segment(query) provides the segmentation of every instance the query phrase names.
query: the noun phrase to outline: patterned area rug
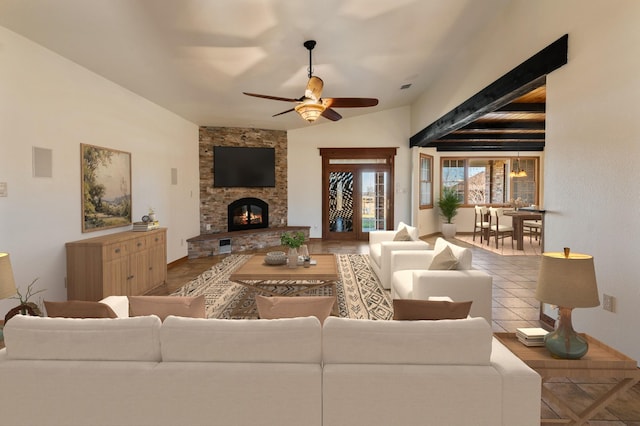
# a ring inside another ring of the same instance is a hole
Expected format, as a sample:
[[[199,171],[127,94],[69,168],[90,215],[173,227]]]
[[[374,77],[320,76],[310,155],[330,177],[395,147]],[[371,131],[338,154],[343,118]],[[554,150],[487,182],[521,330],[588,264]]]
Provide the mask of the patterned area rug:
[[[347,318],[389,320],[393,317],[392,301],[388,292],[383,289],[369,265],[368,255],[356,254],[335,254],[340,278],[336,286],[339,316]],[[229,281],[230,274],[248,260],[252,255],[233,254],[229,256],[172,294],[184,296],[196,296],[204,294],[206,303],[206,313],[208,318],[256,318],[256,314],[253,290]],[[315,295],[331,294],[331,289],[321,287]],[[239,308],[248,312],[247,316],[232,316],[232,312],[236,312]],[[291,283],[291,290],[295,290],[295,283]]]

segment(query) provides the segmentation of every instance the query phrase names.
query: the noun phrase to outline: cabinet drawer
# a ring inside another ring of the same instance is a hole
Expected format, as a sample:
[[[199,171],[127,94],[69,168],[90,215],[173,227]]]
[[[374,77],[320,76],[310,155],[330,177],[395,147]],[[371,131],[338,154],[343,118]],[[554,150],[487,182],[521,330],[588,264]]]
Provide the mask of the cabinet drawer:
[[[130,241],[131,249],[134,253],[135,252],[147,249],[148,243],[148,238],[142,237],[138,238]]]
[[[131,253],[131,245],[129,241],[125,241],[123,242],[119,242],[105,245],[105,260],[114,260],[122,257],[127,256]]]
[[[148,247],[156,246],[159,245],[163,245],[165,241],[165,233],[161,232],[158,232],[148,236],[146,238]]]

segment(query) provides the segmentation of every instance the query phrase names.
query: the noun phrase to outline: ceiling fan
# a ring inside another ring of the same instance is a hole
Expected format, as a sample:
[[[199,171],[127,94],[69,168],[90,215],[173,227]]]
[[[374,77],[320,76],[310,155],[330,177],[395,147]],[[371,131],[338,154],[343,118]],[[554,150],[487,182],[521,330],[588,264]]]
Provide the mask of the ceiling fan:
[[[299,98],[288,98],[243,92],[246,95],[260,98],[297,103],[295,107],[273,115],[273,117],[279,116],[295,110],[302,118],[309,122],[314,122],[320,115],[332,121],[338,121],[343,117],[332,108],[345,108],[368,107],[376,106],[378,103],[378,99],[372,98],[321,98],[323,83],[322,79],[312,74],[312,51],[316,44],[316,40],[308,40],[303,43],[304,47],[309,51],[308,83],[304,95]]]

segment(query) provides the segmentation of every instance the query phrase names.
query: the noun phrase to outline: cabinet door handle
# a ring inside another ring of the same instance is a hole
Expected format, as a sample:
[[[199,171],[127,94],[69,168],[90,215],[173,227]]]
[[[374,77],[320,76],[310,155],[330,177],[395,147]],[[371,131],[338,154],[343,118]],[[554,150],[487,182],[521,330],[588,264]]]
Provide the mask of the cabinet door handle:
[[[140,242],[138,242],[137,245],[139,247],[143,244]]]
[[[120,248],[116,248],[115,251],[115,253],[120,253],[121,249]]]
[[[134,275],[131,275],[126,278],[129,279],[129,280],[134,278]]]

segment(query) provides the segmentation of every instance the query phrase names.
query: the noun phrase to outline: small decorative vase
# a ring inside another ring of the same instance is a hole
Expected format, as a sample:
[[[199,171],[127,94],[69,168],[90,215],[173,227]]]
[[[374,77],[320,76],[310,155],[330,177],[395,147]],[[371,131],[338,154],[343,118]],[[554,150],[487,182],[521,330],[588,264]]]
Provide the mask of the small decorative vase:
[[[288,257],[288,267],[291,268],[297,268],[298,264],[298,253],[296,248],[291,247],[289,248]]]

